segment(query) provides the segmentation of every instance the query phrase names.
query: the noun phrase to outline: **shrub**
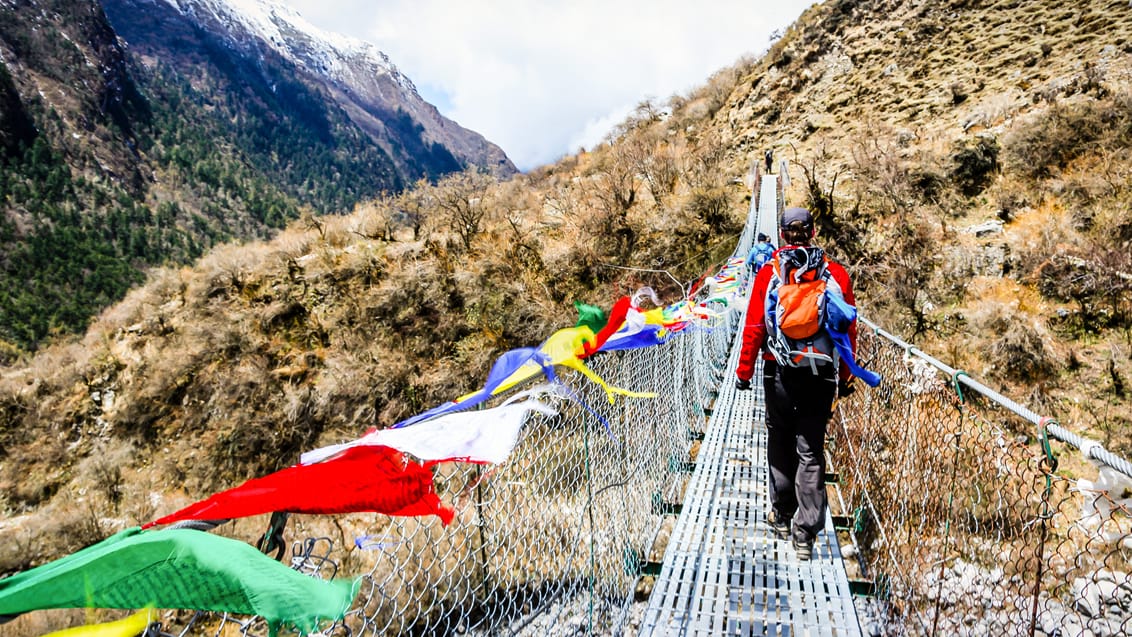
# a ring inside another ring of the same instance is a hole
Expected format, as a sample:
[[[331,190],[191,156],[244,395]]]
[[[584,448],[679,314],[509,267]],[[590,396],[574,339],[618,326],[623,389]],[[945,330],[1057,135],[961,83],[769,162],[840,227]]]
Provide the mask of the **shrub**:
[[[964,196],[971,197],[975,196],[982,192],[991,181],[998,168],[999,146],[994,138],[980,137],[972,145],[960,147],[952,156],[953,164],[950,175]]]
[[[987,365],[986,376],[1001,382],[1031,384],[1052,379],[1060,367],[1035,323],[1032,301],[1020,297],[1018,285],[999,279],[986,279],[983,287],[976,291],[983,299],[983,304],[969,316],[973,335],[988,335],[986,344],[981,346],[983,353],[982,359]]]
[[[873,283],[886,293],[878,296],[898,308],[904,320],[910,320],[909,328],[913,338],[924,332],[930,327],[930,321],[925,309],[924,301],[937,266],[934,256],[938,252],[939,240],[933,227],[913,214],[907,214],[900,224],[893,227],[883,240],[884,250],[878,255],[879,262],[864,271],[855,286],[860,294]]]
[[[1060,255],[1045,262],[1036,270],[1038,289],[1047,297],[1065,302],[1076,302],[1079,311],[1064,315],[1060,322],[1061,327],[1069,332],[1096,333],[1104,329],[1127,327],[1132,323],[1132,282],[1126,273],[1113,266],[1114,263],[1128,263],[1128,255],[1115,252],[1096,252],[1091,259],[1084,259],[1070,255]]]
[[[1003,152],[1007,166],[1032,179],[1043,179],[1052,175],[1054,169],[1061,170],[1080,155],[1107,147],[1127,145],[1129,137],[1132,133],[1132,95],[1120,94],[1104,100],[1089,98],[1073,103],[1058,102],[1020,126],[1005,139]]]
[[[695,218],[703,222],[710,230],[712,234],[725,232],[730,229],[731,211],[734,207],[726,190],[721,187],[702,187],[694,190],[689,198],[687,205],[688,212]],[[707,237],[696,237],[706,241]]]
[[[1037,331],[1019,320],[1002,317],[1000,321],[1000,336],[992,342],[988,356],[993,366],[992,376],[1004,380],[1025,383],[1031,383],[1049,379],[1055,375],[1057,365]]]

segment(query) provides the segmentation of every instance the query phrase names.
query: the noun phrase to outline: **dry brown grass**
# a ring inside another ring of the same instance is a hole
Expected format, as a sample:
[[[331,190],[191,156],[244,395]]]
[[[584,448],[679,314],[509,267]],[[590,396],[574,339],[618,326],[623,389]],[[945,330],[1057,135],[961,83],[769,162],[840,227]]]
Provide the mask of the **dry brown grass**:
[[[969,369],[989,371],[988,381],[1051,406],[1067,396],[1112,405],[1106,418],[1080,420],[1081,429],[1114,429],[1132,410],[1126,398],[1116,397],[1110,377],[1124,378],[1129,360],[1120,350],[1091,344],[1098,338],[1118,343],[1129,328],[1117,294],[1125,294],[1121,277],[1129,195],[1127,114],[1132,26],[1115,18],[1128,8],[1113,0],[1074,10],[1054,2],[1028,3],[1023,17],[1016,2],[911,6],[901,2],[825,3],[793,27],[745,80],[752,88],[735,101],[728,121],[740,122],[745,162],[755,159],[768,140],[793,143],[802,167],[820,154],[825,189],[838,174],[833,224],[822,236],[839,241],[837,252],[849,256],[868,315],[902,334],[914,336]],[[981,137],[999,144],[1000,167],[984,182],[970,181],[967,193],[955,186],[958,151]],[[1070,288],[1060,282],[1041,289],[1042,276],[1080,276],[1081,266],[1042,269],[1057,254],[1085,260],[1097,285],[1086,290],[1086,311],[1049,290]],[[1004,232],[977,238],[962,230],[996,217],[1005,221]],[[806,205],[809,197],[796,169],[787,202]],[[977,277],[990,275],[1004,282],[990,296]],[[914,294],[900,295],[901,277]],[[1020,364],[1032,353],[1037,367]],[[845,14],[874,18],[857,21]]]

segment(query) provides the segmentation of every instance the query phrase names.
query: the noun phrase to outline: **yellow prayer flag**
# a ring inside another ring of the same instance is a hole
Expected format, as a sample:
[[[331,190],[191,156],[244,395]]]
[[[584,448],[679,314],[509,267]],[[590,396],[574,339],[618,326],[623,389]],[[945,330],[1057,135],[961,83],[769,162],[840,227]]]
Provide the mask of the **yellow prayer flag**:
[[[158,615],[155,609],[144,609],[124,618],[116,621],[70,628],[49,633],[43,637],[135,637],[143,632],[149,624],[157,620]]]

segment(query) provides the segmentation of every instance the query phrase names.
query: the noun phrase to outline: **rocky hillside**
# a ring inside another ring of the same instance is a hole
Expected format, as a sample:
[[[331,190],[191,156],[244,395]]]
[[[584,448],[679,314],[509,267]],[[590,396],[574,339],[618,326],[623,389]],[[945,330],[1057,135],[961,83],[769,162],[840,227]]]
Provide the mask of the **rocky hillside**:
[[[1132,450],[1132,410],[1126,384],[1132,376],[1132,117],[1132,6],[1120,0],[1080,3],[955,0],[948,2],[875,1],[828,2],[813,8],[746,73],[717,120],[726,145],[751,158],[768,146],[793,164],[791,198],[820,212],[827,241],[853,266],[867,311],[893,330],[915,340],[953,366],[996,384],[1042,413],[1057,414],[1128,455]]]
[[[323,33],[268,3],[156,2],[113,0],[16,0],[0,3],[0,156],[0,359],[9,361],[53,336],[83,330],[96,312],[117,300],[153,265],[187,263],[223,242],[267,237],[300,215],[350,211],[357,202],[474,166],[505,176],[516,170],[500,149],[443,117],[420,98],[412,84],[376,48]]]
[[[478,387],[495,357],[506,349],[537,344],[554,329],[575,323],[574,299],[608,307],[614,298],[647,283],[669,303],[683,293],[679,286],[716,267],[733,248],[749,197],[747,173],[768,146],[789,166],[788,203],[811,206],[820,215],[819,241],[851,268],[864,314],[1008,395],[1127,456],[1132,456],[1132,407],[1126,385],[1132,371],[1132,11],[1124,0],[1066,5],[1052,0],[917,2],[842,0],[814,6],[761,58],[744,60],[663,104],[645,100],[600,148],[500,183],[478,173],[461,173],[365,205],[351,215],[308,219],[264,243],[214,249],[191,267],[161,270],[98,318],[81,341],[49,347],[31,360],[4,368],[0,388],[0,531],[12,540],[0,549],[0,573],[29,567],[231,484],[294,463],[301,451],[393,422]]]

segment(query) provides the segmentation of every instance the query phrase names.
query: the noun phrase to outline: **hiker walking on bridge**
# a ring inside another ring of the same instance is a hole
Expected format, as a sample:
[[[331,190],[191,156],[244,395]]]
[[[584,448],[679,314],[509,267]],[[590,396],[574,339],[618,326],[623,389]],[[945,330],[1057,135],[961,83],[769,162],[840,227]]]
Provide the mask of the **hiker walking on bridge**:
[[[852,392],[850,367],[856,368],[851,352],[856,348],[855,310],[851,319],[839,321],[844,336],[848,337],[849,356],[841,356],[827,325],[824,309],[841,301],[840,308],[855,305],[851,280],[845,268],[827,257],[821,248],[810,244],[815,232],[811,212],[797,207],[785,209],[779,224],[783,248],[775,251],[770,266],[759,269],[755,279],[742,335],[743,343],[736,374],[738,390],[750,389],[757,356],[761,354],[766,405],[767,446],[771,507],[767,519],[780,539],[791,539],[800,560],[811,560],[814,540],[824,524],[826,502],[824,440],[835,396]]]
[[[749,272],[757,272],[773,256],[775,249],[766,234],[758,233],[756,243],[749,252],[745,262],[745,266]]]

